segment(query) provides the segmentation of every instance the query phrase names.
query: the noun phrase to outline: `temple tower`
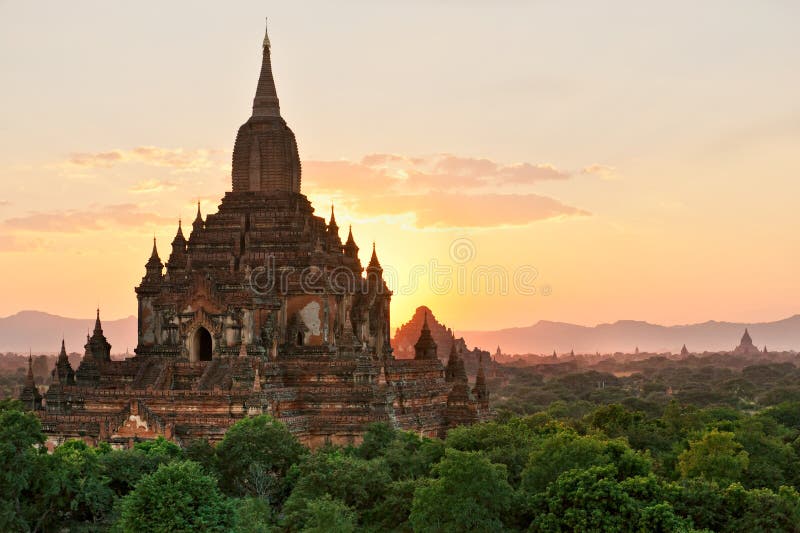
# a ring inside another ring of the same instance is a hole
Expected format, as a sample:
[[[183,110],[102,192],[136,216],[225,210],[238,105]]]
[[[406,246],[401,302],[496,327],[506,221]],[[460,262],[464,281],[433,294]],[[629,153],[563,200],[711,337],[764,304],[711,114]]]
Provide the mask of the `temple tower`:
[[[25,382],[20,394],[19,399],[26,409],[35,410],[40,410],[42,407],[42,397],[36,385],[32,368],[32,354],[29,352],[28,363],[28,367]]]
[[[280,108],[274,81],[271,62],[271,44],[266,32],[262,48],[262,65],[253,104],[251,117],[240,127],[236,137],[232,160],[232,187],[234,192],[253,192],[265,194],[300,193],[301,165],[295,136],[280,114]]]
[[[424,321],[419,338],[415,344],[415,360],[433,360],[437,359],[437,345],[433,338],[428,325],[427,311],[424,317]]]

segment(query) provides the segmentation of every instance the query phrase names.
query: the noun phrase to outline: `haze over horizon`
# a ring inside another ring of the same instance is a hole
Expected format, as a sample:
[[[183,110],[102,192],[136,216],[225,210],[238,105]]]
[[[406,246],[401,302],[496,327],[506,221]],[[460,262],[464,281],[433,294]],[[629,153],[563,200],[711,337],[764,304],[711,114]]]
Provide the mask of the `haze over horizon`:
[[[396,271],[392,316],[394,328],[425,303],[444,321],[465,330],[494,330],[546,320],[591,325],[629,319],[669,325],[716,321],[767,322],[798,314],[800,245],[795,218],[800,164],[800,71],[800,39],[794,28],[800,6],[790,3],[678,2],[660,7],[621,2],[597,6],[523,4],[515,2],[389,6],[356,2],[291,5],[245,1],[224,12],[210,2],[147,4],[134,11],[94,0],[76,4],[0,3],[0,66],[7,75],[0,92],[0,170],[5,188],[0,194],[0,316],[31,308],[63,316],[90,317],[98,303],[106,320],[137,314],[133,288],[141,278],[155,233],[163,260],[180,216],[190,224],[198,199],[206,215],[230,187],[230,155],[237,126],[248,117],[260,56],[264,14],[269,14],[273,62],[282,113],[297,135],[303,166],[303,188],[319,214],[327,217],[332,202],[344,237],[350,222],[364,262],[375,239],[381,264]],[[510,276],[528,266],[536,267],[535,294],[474,287],[434,290],[429,278],[433,262],[471,275],[483,267],[497,267]],[[411,289],[406,281],[419,264],[427,274]],[[469,247],[465,261],[453,255],[454,243]]]
[[[687,345],[693,353],[728,351],[737,344],[745,328],[749,328],[752,337],[759,347],[768,346],[771,351],[797,351],[800,346],[800,314],[770,322],[754,323],[738,323],[715,321],[669,326],[627,320],[591,325],[584,325],[542,320],[527,325],[490,330],[469,330],[441,320],[435,310],[430,310],[433,320],[452,330],[457,338],[465,338],[468,347],[487,350],[493,353],[496,346],[502,346],[504,354],[525,354],[536,353],[549,355],[554,349],[563,354],[575,349],[577,353],[632,353],[638,346],[642,351],[661,353],[669,351],[677,353],[682,345]],[[93,327],[95,318],[68,318],[36,311],[22,311],[7,317],[0,317],[0,352],[27,353],[28,348],[39,353],[55,354],[63,337],[70,352],[81,352],[87,331]],[[115,355],[132,351],[137,341],[137,318],[133,315],[122,318],[103,318],[103,328]],[[421,324],[424,306],[417,309],[413,316]],[[398,318],[407,326],[411,316]]]

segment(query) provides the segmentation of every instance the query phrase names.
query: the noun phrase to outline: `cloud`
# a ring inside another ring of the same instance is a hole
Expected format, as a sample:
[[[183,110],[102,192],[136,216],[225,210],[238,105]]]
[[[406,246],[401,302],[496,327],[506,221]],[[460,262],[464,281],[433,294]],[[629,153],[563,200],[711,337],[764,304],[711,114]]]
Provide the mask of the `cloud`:
[[[29,252],[39,250],[44,248],[44,241],[40,238],[23,237],[9,234],[0,234],[0,252]]]
[[[362,164],[345,161],[305,161],[303,165],[303,184],[305,189],[317,192],[336,193],[364,193],[370,190],[390,188],[398,185],[398,179],[390,176],[386,171]]]
[[[392,153],[371,153],[356,161],[342,160],[333,161],[313,160],[303,161],[303,191],[328,197],[366,216],[393,215],[409,215],[418,228],[494,227],[525,225],[538,221],[563,217],[588,215],[588,211],[540,193],[536,189],[542,182],[567,180],[592,173],[604,177],[613,174],[613,168],[595,164],[576,171],[565,170],[548,163],[517,162],[509,164],[482,157],[468,157],[447,153],[414,156]],[[192,150],[141,146],[134,149],[72,154],[65,164],[74,169],[108,168],[124,164],[143,164],[168,168],[178,172],[218,168],[226,152],[218,150]],[[7,220],[4,226],[55,232],[91,231],[109,224],[121,226],[164,221],[162,217],[143,211],[131,203],[99,209],[50,213],[35,213]],[[177,181],[156,177],[137,181],[127,190],[139,196],[177,189]]]
[[[582,171],[585,174],[592,174],[597,175],[604,179],[611,180],[615,179],[618,177],[616,168],[610,166],[598,164],[593,164],[583,168]]]
[[[513,226],[524,226],[538,221],[569,216],[585,216],[590,214],[586,211],[566,205],[552,198],[535,194],[523,194],[519,195],[503,194],[476,195],[452,193],[371,197],[368,202],[358,202],[356,209],[367,216],[410,214],[415,214],[417,227],[450,228],[467,228]]]
[[[91,208],[84,210],[69,210],[53,212],[36,212],[22,216],[5,219],[2,224],[6,228],[19,231],[49,232],[56,233],[74,233],[103,230],[113,227],[139,227],[147,225],[171,223],[172,219],[142,210],[134,204],[118,204]]]
[[[109,168],[119,164],[134,163],[170,168],[182,171],[190,171],[210,168],[215,165],[215,160],[225,152],[217,150],[198,149],[190,150],[181,148],[173,149],[148,146],[142,146],[127,150],[117,149],[104,152],[72,153],[63,164],[70,167],[93,168]]]
[[[128,191],[135,193],[151,193],[173,190],[177,187],[173,182],[154,179],[148,179],[140,182],[131,187]]]
[[[549,180],[565,180],[571,177],[569,173],[562,171],[551,165],[547,164],[541,164],[519,163],[500,168],[498,172],[507,182],[520,183],[528,183]]]
[[[361,164],[366,166],[373,167],[384,165],[391,163],[405,163],[411,161],[404,156],[395,154],[368,154],[361,159]]]
[[[304,163],[304,190],[331,196],[365,216],[393,215],[408,214],[413,216],[417,227],[490,227],[526,225],[537,221],[568,216],[586,216],[589,212],[535,192],[534,187],[542,181],[570,179],[573,174],[559,169],[552,165],[527,163],[503,164],[484,158],[463,157],[450,154],[436,154],[420,157],[378,153],[364,156],[359,162],[343,161],[308,161]]]

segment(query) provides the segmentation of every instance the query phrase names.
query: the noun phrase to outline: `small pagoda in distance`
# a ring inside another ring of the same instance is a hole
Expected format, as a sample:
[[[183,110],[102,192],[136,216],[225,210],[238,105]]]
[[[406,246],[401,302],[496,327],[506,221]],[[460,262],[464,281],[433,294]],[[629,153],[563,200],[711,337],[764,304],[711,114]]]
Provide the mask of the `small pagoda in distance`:
[[[759,355],[763,352],[754,344],[747,328],[746,328],[739,345],[733,350],[732,355]]]

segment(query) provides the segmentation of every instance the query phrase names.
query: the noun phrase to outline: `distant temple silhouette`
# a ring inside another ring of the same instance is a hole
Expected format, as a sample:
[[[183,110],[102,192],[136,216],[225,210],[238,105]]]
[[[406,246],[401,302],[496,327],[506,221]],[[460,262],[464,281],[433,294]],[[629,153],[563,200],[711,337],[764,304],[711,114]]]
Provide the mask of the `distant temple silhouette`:
[[[731,352],[735,355],[758,355],[762,353],[754,344],[749,333],[746,328],[739,345]]]

